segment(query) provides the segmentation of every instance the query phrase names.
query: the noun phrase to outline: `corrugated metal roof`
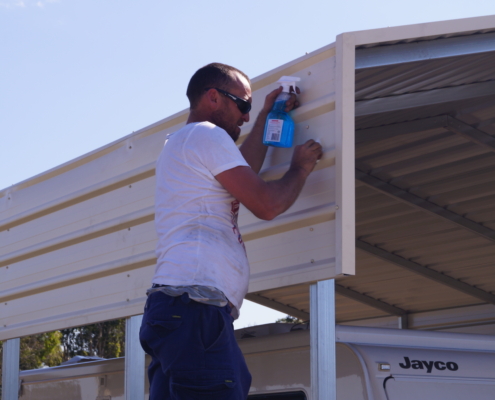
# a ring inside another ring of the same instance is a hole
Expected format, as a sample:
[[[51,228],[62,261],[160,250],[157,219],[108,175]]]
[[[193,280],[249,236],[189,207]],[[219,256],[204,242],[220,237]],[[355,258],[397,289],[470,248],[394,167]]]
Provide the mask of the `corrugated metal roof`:
[[[340,279],[339,284],[412,313],[423,313],[429,310],[450,309],[484,303],[480,298],[449,285],[447,280],[441,282],[442,275],[491,295],[495,289],[495,93],[469,91],[463,99],[461,87],[480,87],[495,81],[495,52],[488,52],[374,67],[356,70],[356,105],[374,99],[376,111],[356,118],[356,167],[362,176],[376,178],[375,183],[361,179],[356,179],[356,235],[358,240],[380,251],[369,253],[364,245],[357,253],[357,276]],[[337,321],[348,321],[356,317],[353,307],[338,297]],[[438,96],[444,88],[460,87],[459,95],[453,100],[446,91],[444,100],[428,103],[428,94]],[[428,272],[438,272],[438,281],[404,268],[408,261],[421,266]],[[399,106],[388,112],[379,112],[380,100],[392,97]],[[420,92],[426,104],[411,101]],[[437,207],[438,213],[430,212],[420,206]],[[377,312],[369,310],[367,317],[374,318]],[[388,260],[378,257],[381,253],[390,255]],[[466,227],[474,222],[476,232]],[[451,35],[423,40],[438,40]],[[495,306],[491,322],[495,321]],[[479,32],[471,38],[478,40]],[[450,212],[448,219],[442,212]],[[357,311],[363,306],[355,304]]]
[[[411,62],[382,67],[376,67],[356,71],[356,101],[385,97],[449,87],[464,85],[472,83],[495,80],[495,52],[450,57],[431,60]]]

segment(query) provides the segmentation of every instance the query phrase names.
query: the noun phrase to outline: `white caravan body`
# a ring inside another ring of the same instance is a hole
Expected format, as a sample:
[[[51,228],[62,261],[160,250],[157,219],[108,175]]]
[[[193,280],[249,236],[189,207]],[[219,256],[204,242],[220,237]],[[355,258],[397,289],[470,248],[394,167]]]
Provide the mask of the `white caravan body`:
[[[337,400],[453,400],[470,399],[483,400],[493,399],[495,394],[495,337],[483,335],[358,327],[337,326]],[[310,380],[310,336],[306,325],[270,324],[235,331],[253,377],[250,400],[295,400],[312,399]],[[124,400],[124,358],[119,358],[22,372],[21,400],[56,400],[60,399],[83,400]]]

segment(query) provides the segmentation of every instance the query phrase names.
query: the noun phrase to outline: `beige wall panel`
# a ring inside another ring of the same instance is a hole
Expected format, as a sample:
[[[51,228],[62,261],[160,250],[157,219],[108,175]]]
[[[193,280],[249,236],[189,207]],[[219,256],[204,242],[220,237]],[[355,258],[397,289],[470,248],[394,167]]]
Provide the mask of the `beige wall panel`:
[[[165,139],[166,134],[173,132],[183,125],[187,117],[187,109],[161,121],[88,154],[0,192],[0,220],[28,210],[94,184],[95,180],[102,181],[131,170],[156,160]],[[309,55],[271,71],[254,80],[253,89],[255,89],[253,115],[257,114],[263,104],[264,96],[275,87],[273,83],[283,74],[294,74],[302,77],[304,81],[300,86],[304,89],[300,99],[305,105],[334,92],[333,74],[328,72],[333,71],[335,62],[333,46],[328,46]],[[249,128],[254,122],[254,117],[249,124],[245,125],[244,134],[249,132]]]
[[[19,213],[56,199],[60,198],[84,188],[89,187],[98,182],[100,182],[136,168],[155,160],[159,152],[159,147],[155,148],[154,159],[147,154],[144,158],[140,152],[148,153],[147,149],[141,146],[141,142],[146,141],[150,142],[150,137],[132,141],[130,139],[121,143],[119,147],[109,153],[97,158],[82,165],[68,170],[60,175],[54,177],[31,186],[26,187],[18,191],[12,190],[11,199],[11,212]],[[155,136],[156,143],[163,143],[165,136],[161,133],[161,137]],[[147,147],[154,147],[149,143]],[[132,149],[127,148],[132,145]]]
[[[154,271],[154,266],[153,265],[122,273],[68,286],[38,294],[34,296],[28,296],[11,301],[1,306],[2,318],[2,327],[0,331],[0,340],[11,337],[15,337],[72,326],[79,326],[105,320],[119,318],[142,313],[146,296],[145,293]]]
[[[156,240],[153,221],[130,228],[131,230],[125,229],[91,240],[86,241],[16,263],[10,267],[0,269],[0,299],[4,300],[6,295],[17,288],[21,288],[27,285],[46,280],[45,286],[51,285],[50,279],[55,279],[66,274],[87,271],[87,277],[98,273],[98,268],[92,268],[108,263],[134,256],[147,252],[154,252]],[[67,279],[77,279],[77,273],[76,277],[67,275]]]
[[[0,340],[142,313],[145,300],[145,291],[150,285],[156,261],[154,253],[156,238],[153,221],[154,165],[168,134],[183,126],[189,114],[186,110],[54,169],[0,192]],[[296,145],[312,138],[321,141],[325,153],[295,204],[283,215],[272,221],[261,221],[241,207],[240,224],[252,267],[253,277],[249,291],[260,291],[333,277],[337,271],[335,259],[336,225],[336,117],[335,46],[331,45],[278,68],[253,80],[253,109],[251,121],[242,127],[241,142],[250,131],[267,94],[277,87],[275,83],[281,75],[301,76],[301,107],[293,112]],[[293,149],[270,149],[261,173],[264,179],[278,179],[289,167]]]
[[[276,234],[277,235],[246,242],[251,269],[251,276],[249,292],[259,292],[273,288],[326,279],[330,273],[335,273],[335,221],[316,223],[309,226]],[[265,254],[271,254],[272,258],[267,258]]]
[[[298,199],[284,214],[271,221],[263,221],[257,218],[245,208],[242,206],[239,214],[239,223],[242,228],[243,237],[247,240],[253,229],[265,229],[271,225],[276,224],[292,215],[298,215],[300,220],[306,218],[304,211],[307,209],[309,213],[314,207],[333,207],[335,204],[335,189],[333,183],[335,168],[324,168],[322,169],[317,169],[311,174]]]
[[[0,233],[0,260],[6,254],[39,243],[44,242],[87,227],[105,222],[124,215],[153,206],[154,202],[154,187],[155,181],[154,176],[146,179],[88,200],[75,205],[55,212]]]

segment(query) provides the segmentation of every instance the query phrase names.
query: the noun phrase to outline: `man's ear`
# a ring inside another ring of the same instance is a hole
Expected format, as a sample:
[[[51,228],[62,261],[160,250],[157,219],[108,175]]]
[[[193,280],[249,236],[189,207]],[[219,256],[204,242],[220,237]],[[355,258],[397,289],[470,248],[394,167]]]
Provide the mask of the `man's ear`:
[[[212,88],[206,92],[204,96],[204,100],[207,104],[210,109],[215,110],[219,108],[220,102],[219,95],[218,91]]]

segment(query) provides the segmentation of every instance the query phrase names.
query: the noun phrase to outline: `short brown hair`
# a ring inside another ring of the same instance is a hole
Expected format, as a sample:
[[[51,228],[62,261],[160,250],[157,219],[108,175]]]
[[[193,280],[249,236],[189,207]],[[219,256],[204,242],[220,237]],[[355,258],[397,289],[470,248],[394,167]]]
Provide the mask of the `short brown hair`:
[[[189,100],[191,109],[194,109],[198,105],[199,101],[204,93],[205,89],[210,87],[222,89],[228,89],[229,84],[234,81],[234,73],[238,73],[247,79],[248,83],[250,81],[247,75],[241,71],[229,65],[218,63],[211,63],[199,69],[191,78],[187,88],[186,94]]]

